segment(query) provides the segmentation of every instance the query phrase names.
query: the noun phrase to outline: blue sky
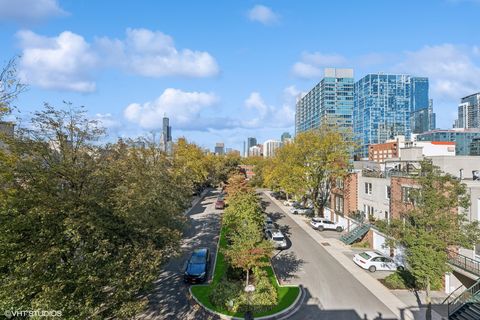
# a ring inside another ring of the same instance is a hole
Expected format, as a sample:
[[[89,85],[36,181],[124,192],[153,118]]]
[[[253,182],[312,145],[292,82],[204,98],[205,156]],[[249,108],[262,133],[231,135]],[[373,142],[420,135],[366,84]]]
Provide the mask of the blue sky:
[[[101,120],[108,129],[109,138],[136,136],[160,129],[162,115],[170,116],[174,138],[184,136],[204,147],[213,148],[215,142],[224,141],[226,146],[242,150],[242,142],[251,135],[261,141],[279,137],[285,130],[293,133],[295,96],[312,88],[321,78],[325,67],[353,67],[357,80],[368,72],[396,72],[429,77],[438,127],[450,128],[456,115],[457,105],[462,96],[480,91],[480,0],[419,0],[386,1],[382,0],[306,1],[273,0],[269,1],[144,1],[0,0],[0,60],[2,64],[15,55],[21,55],[18,64],[20,76],[30,87],[16,102],[24,117],[47,102],[60,107],[63,100],[87,107],[91,117]]]

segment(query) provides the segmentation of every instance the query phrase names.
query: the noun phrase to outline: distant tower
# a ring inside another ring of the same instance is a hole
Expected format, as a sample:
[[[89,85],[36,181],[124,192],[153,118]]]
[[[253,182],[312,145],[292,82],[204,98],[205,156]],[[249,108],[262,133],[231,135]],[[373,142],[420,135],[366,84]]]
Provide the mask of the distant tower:
[[[218,142],[217,144],[216,142],[215,149],[215,154],[218,155],[224,155],[225,153],[225,147],[223,142]]]
[[[171,151],[172,140],[171,131],[171,127],[169,124],[169,118],[165,116],[163,118],[162,132],[161,143],[161,148],[166,152],[170,153]]]

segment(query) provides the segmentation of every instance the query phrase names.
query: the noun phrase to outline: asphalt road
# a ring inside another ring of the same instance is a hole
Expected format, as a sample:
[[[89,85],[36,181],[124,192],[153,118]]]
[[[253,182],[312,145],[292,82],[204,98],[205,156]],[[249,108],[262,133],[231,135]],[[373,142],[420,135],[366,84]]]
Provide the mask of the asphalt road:
[[[189,219],[184,234],[184,238],[182,244],[182,249],[177,258],[170,260],[161,270],[157,281],[153,290],[147,297],[149,301],[149,309],[140,317],[143,319],[214,319],[195,303],[193,299],[189,298],[188,285],[183,283],[183,275],[182,270],[186,261],[191,253],[192,249],[200,247],[208,247],[211,251],[212,262],[210,267],[213,268],[215,255],[219,232],[220,222],[220,210],[215,210],[214,205],[218,191],[209,191],[204,198],[191,209],[187,214]],[[210,269],[209,278],[211,278],[213,272]]]
[[[277,275],[283,283],[302,285],[306,291],[306,296],[300,308],[290,319],[315,319],[350,320],[373,319],[377,320],[384,319],[396,319],[395,315],[382,303],[381,298],[375,296],[359,282],[322,247],[316,242],[286,214],[275,204],[262,194],[262,200],[269,215],[289,239],[289,246],[286,250],[278,251],[272,261]]]

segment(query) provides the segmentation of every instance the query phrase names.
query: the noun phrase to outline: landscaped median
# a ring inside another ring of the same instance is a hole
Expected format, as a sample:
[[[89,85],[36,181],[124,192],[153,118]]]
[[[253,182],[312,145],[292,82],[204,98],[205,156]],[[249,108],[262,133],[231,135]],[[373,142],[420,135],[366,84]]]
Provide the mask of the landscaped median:
[[[195,300],[210,311],[232,317],[244,317],[244,311],[236,312],[229,311],[227,308],[218,307],[213,305],[210,299],[214,288],[226,274],[227,270],[226,260],[221,250],[226,248],[227,244],[224,227],[222,228],[219,243],[219,248],[216,259],[213,278],[210,284],[206,285],[191,285],[191,292]],[[277,292],[277,304],[268,310],[256,312],[253,313],[254,317],[261,317],[273,315],[285,311],[295,304],[300,297],[300,288],[297,286],[283,286],[279,285],[274,272],[271,266],[261,268],[267,273],[271,283]]]
[[[256,318],[276,316],[290,311],[300,301],[301,289],[296,286],[280,286],[273,271],[270,259],[273,254],[274,249],[271,242],[264,239],[262,230],[265,222],[264,214],[255,191],[247,184],[243,175],[234,175],[229,180],[226,190],[228,194],[228,205],[222,216],[222,225],[215,262],[213,278],[210,284],[192,286],[190,290],[194,299],[202,306],[209,311],[227,317],[240,318],[248,314]]]

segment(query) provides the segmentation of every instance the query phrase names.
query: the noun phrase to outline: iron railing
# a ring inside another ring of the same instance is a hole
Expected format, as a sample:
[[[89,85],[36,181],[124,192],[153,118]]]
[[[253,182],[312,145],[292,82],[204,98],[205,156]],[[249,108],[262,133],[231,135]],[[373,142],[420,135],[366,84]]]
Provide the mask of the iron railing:
[[[452,315],[466,303],[470,301],[474,296],[480,294],[480,278],[476,283],[469,288],[467,289],[452,301],[448,303],[447,307],[448,313],[448,318]]]
[[[455,251],[451,250],[447,250],[448,258],[448,262],[452,265],[469,272],[475,275],[480,277],[480,261],[478,261],[469,257],[462,255]]]

